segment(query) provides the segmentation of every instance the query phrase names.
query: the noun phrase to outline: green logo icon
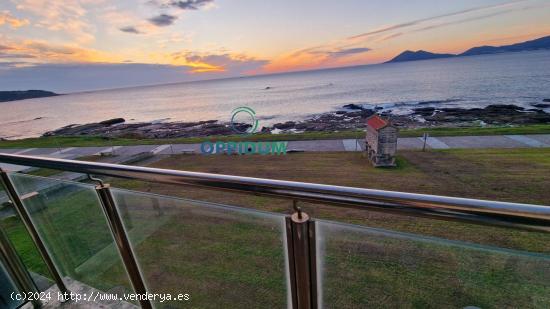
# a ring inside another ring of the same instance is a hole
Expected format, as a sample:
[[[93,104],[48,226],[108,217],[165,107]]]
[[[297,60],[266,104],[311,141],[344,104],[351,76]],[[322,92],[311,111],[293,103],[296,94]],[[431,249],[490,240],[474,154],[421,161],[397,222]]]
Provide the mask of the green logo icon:
[[[255,115],[256,114],[254,110],[248,107],[238,107],[233,110],[230,124],[233,131],[240,134],[251,134],[256,132],[259,123]],[[242,118],[243,112],[249,119],[244,123],[249,125],[243,128],[243,121],[235,121],[240,113]]]

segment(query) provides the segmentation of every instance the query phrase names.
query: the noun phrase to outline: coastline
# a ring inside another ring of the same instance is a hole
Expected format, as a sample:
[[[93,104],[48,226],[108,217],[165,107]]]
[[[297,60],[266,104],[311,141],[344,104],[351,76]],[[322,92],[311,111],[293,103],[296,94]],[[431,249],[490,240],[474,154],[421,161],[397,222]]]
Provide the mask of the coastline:
[[[218,80],[150,87],[135,87],[122,90],[90,92],[2,103],[2,107],[8,112],[0,114],[0,137],[11,140],[38,137],[48,131],[53,131],[70,124],[90,124],[116,117],[124,117],[127,125],[142,122],[152,124],[160,119],[171,117],[163,121],[178,122],[217,121],[228,121],[233,106],[249,106],[258,112],[260,124],[271,128],[278,123],[291,127],[288,132],[306,132],[342,130],[355,127],[353,123],[338,125],[336,120],[323,124],[311,118],[336,112],[348,103],[363,104],[367,108],[381,107],[380,113],[391,110],[392,117],[399,120],[419,107],[452,108],[483,108],[491,104],[514,104],[528,110],[532,105],[550,97],[542,75],[538,73],[542,65],[550,64],[550,52],[509,53],[500,55],[484,55],[482,60],[478,56],[396,64],[382,64],[377,66],[345,68],[293,74],[237,79]],[[210,128],[210,132],[190,132],[184,135],[180,124],[167,125],[166,131],[176,131],[163,136],[201,136],[218,133],[216,128]],[[427,126],[405,118],[404,121],[418,127]],[[442,78],[437,78],[443,72],[453,72]],[[433,126],[455,126],[447,122]],[[470,76],[481,76],[483,80],[474,79]],[[546,112],[550,112],[550,108],[541,108]],[[324,115],[328,119],[334,115]],[[485,125],[480,121],[476,125]],[[147,133],[146,137],[155,135]]]
[[[364,129],[366,118],[376,113],[390,119],[394,125],[402,129],[470,127],[540,124],[550,124],[550,114],[544,110],[550,107],[546,100],[541,103],[533,104],[533,108],[526,108],[514,105],[498,104],[490,105],[484,108],[450,108],[419,105],[407,114],[395,114],[390,110],[385,110],[354,104],[346,104],[339,110],[318,114],[300,121],[288,121],[263,127],[259,133],[270,134],[274,135],[317,132],[322,133],[337,132]],[[59,136],[69,137],[82,136],[96,136],[110,138],[154,139],[207,137],[212,136],[228,136],[236,134],[229,123],[216,120],[211,120],[191,122],[154,122],[126,123],[124,118],[113,118],[102,122],[83,124],[74,124],[44,133],[42,137]],[[249,125],[241,123],[237,125],[240,131],[245,131]]]

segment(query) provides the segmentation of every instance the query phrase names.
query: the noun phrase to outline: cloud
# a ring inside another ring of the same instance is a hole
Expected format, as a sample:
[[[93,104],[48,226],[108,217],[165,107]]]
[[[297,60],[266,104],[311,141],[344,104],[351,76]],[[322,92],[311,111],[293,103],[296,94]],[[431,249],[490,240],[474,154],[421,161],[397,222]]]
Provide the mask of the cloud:
[[[98,15],[99,20],[105,25],[109,25],[107,29],[109,35],[115,35],[121,32],[135,34],[151,35],[158,34],[160,31],[159,27],[154,25],[148,21],[143,19],[143,17],[134,12],[118,8],[116,5],[111,5],[102,10],[102,13]]]
[[[529,0],[516,0],[498,4],[480,6],[410,21],[392,25],[388,25],[362,33],[312,47],[302,48],[280,56],[274,59],[266,66],[266,70],[272,72],[313,69],[322,67],[326,67],[361,64],[365,59],[361,54],[368,51],[364,46],[368,44],[379,49],[376,44],[415,32],[425,31],[450,25],[459,24],[526,9],[531,9],[540,6],[535,4],[528,6],[520,5]]]
[[[131,63],[110,64],[104,63],[91,64],[87,63],[55,64],[39,64],[28,66],[21,62],[13,62],[5,64],[0,63],[0,90],[27,89],[43,89],[63,93],[135,86],[190,81],[192,76],[188,74],[189,68],[167,65]]]
[[[399,32],[391,34],[378,38],[377,42],[380,42],[387,41],[400,36],[404,34],[403,32]]]
[[[177,16],[165,14],[161,14],[159,15],[148,19],[151,23],[157,26],[162,27],[171,25],[176,21],[177,17]]]
[[[36,58],[36,56],[27,54],[8,53],[6,53],[0,52],[0,59],[25,59]]]
[[[124,26],[126,27],[122,27],[118,29],[123,32],[136,34],[140,34],[143,32],[141,32],[133,26]]]
[[[176,8],[184,10],[197,10],[201,8],[208,8],[214,4],[214,0],[172,0],[166,1],[156,0],[152,0],[148,2],[148,3],[164,9],[169,8]]]
[[[173,33],[166,35],[165,35],[157,41],[158,46],[162,49],[166,48],[167,47],[173,47],[174,45],[189,44],[191,43],[195,34],[194,32],[190,32],[188,33]]]
[[[24,62],[0,62],[0,90],[27,89],[45,89],[62,93],[103,89],[140,86],[158,84],[183,82],[218,78],[233,77],[256,72],[268,61],[256,59],[243,55],[219,54],[221,55],[199,54],[184,51],[171,56],[179,59],[182,64],[109,63],[54,63],[30,65]],[[218,70],[200,70],[208,66],[220,68]]]
[[[92,49],[85,48],[70,44],[51,44],[45,41],[35,40],[12,41],[6,40],[0,49],[5,58],[19,58],[32,59],[33,63],[41,63],[48,62],[57,63],[80,62],[113,62],[121,60],[113,55]]]
[[[370,51],[372,50],[369,48],[365,48],[358,47],[354,48],[341,49],[334,51],[332,51],[324,52],[328,55],[335,57],[340,57],[349,55],[358,54]]]
[[[0,62],[0,71],[3,70],[14,67],[14,64],[18,62]],[[1,80],[1,76],[0,74],[0,78]]]
[[[518,3],[528,1],[526,0],[515,0],[504,3],[492,5],[481,6],[462,10],[444,14],[429,17],[398,24],[387,26],[350,37],[348,39],[352,40],[364,38],[369,36],[402,28],[414,26],[422,23],[443,18],[447,17],[451,17],[464,14],[483,10],[499,8],[504,7]]]
[[[198,10],[199,8],[207,5],[213,3],[213,0],[187,0],[181,1],[183,0],[179,0],[177,1],[171,1],[170,4],[171,6],[176,7],[180,9],[187,10]]]
[[[192,10],[198,10],[202,8],[206,9],[209,8],[214,7],[214,0],[176,0],[164,1],[156,0],[152,0],[147,3],[165,10],[169,9]],[[178,16],[165,13],[159,15],[148,19],[149,22],[159,27],[165,27],[171,25],[177,20]]]
[[[101,2],[101,0],[89,0],[85,1],[65,0],[58,0],[54,1],[48,0],[19,0],[17,3],[17,9],[29,12],[38,17],[32,25],[53,31],[57,31],[62,32],[72,37],[78,44],[87,44],[93,42],[95,38],[94,34],[95,30],[95,26],[88,21],[87,17],[88,11],[84,5],[97,5],[93,2]]]
[[[8,11],[3,11],[1,12],[0,13],[0,26],[6,24],[10,26],[11,28],[16,29],[29,24],[29,20],[27,19],[19,19],[15,17]]]
[[[361,54],[371,51],[373,49],[366,47],[354,47],[338,46],[338,44],[330,44],[323,45],[297,50],[280,56],[272,60],[265,68],[269,72],[293,71],[313,69],[351,65],[357,63]]]
[[[435,29],[451,25],[455,25],[488,18],[513,12],[520,10],[524,10],[536,7],[534,6],[524,6],[519,8],[512,8],[504,10],[486,14],[461,19],[452,21],[444,22],[433,24],[416,29],[415,29],[410,32],[418,32]]]
[[[171,54],[173,64],[187,66],[191,68],[190,73],[221,72],[226,72],[235,76],[239,75],[256,73],[269,62],[266,60],[256,59],[252,57],[241,54],[230,54],[232,53],[214,54],[196,53],[189,51],[183,51]]]

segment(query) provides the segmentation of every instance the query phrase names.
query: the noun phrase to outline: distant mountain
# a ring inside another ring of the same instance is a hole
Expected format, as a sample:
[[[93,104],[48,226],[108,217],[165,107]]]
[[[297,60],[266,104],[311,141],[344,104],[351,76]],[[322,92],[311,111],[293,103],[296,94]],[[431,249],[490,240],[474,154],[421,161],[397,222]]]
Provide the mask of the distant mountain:
[[[408,51],[403,52],[394,58],[387,62],[389,63],[394,62],[398,62],[422,60],[431,59],[465,56],[511,52],[525,51],[546,49],[550,49],[550,36],[546,36],[538,39],[514,44],[501,46],[484,46],[474,47],[458,55],[448,54],[441,54],[433,53],[421,50],[415,52],[406,50]]]
[[[40,90],[28,90],[24,91],[0,91],[0,102],[14,101],[19,100],[34,98],[47,97],[60,95],[58,94],[53,92]]]
[[[389,61],[387,62],[400,62],[411,61],[422,60],[453,57],[456,55],[450,54],[441,54],[433,53],[421,50],[415,51],[410,51],[408,50],[403,52]]]
[[[492,46],[487,46],[475,47],[470,49],[459,55],[460,56],[464,56],[485,54],[489,54],[509,52],[513,52],[533,50],[544,49],[550,49],[550,36],[546,36],[541,38],[516,44],[500,46],[496,47]]]

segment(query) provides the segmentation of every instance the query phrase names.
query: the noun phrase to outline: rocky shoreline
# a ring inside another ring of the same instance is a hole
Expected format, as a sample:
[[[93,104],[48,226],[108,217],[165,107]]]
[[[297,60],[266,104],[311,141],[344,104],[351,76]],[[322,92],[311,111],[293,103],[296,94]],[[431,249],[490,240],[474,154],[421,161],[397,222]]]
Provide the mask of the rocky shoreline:
[[[514,105],[495,104],[482,108],[474,108],[468,109],[462,108],[428,107],[420,106],[414,109],[412,113],[405,115],[398,115],[392,114],[391,110],[385,111],[355,104],[344,105],[341,110],[316,115],[302,121],[289,121],[262,128],[261,133],[268,133],[333,132],[356,129],[365,127],[365,119],[375,113],[391,118],[393,123],[397,126],[403,128],[434,127],[459,127],[489,125],[510,125],[550,123],[550,114],[542,110],[550,107],[549,100],[544,98],[543,103],[532,103],[533,108],[526,108]],[[73,124],[43,134],[43,136],[94,136],[136,138],[160,138],[201,137],[217,135],[232,135],[236,134],[229,123],[212,120],[192,122],[158,122],[126,123],[124,118],[116,118],[105,121],[81,125]],[[237,129],[244,132],[248,126],[247,124],[237,124]]]

